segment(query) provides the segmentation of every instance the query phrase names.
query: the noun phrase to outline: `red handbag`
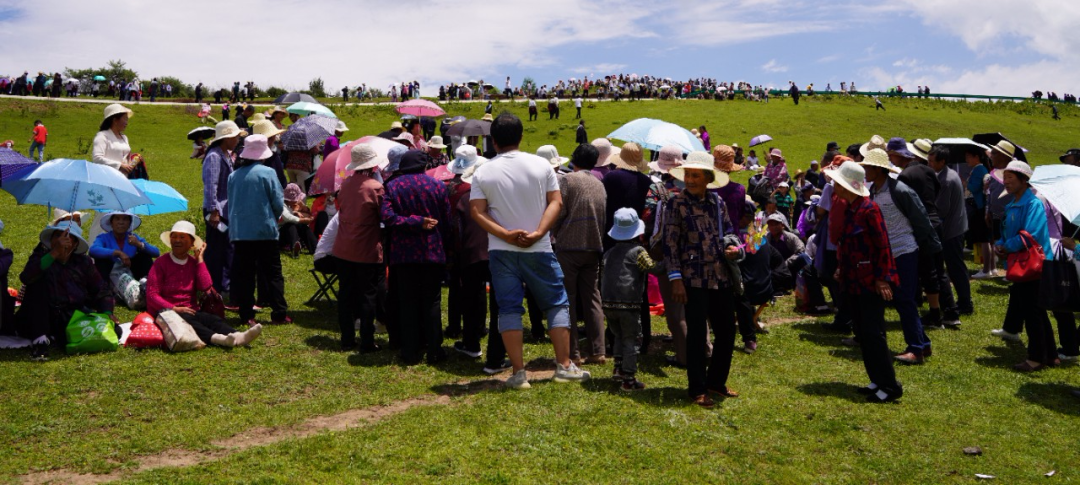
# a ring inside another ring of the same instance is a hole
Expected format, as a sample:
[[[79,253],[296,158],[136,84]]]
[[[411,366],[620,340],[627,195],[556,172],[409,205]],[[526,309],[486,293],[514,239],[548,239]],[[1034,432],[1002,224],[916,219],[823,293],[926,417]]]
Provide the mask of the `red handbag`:
[[[215,315],[223,319],[225,318],[225,312],[226,310],[223,298],[218,292],[211,287],[204,294],[200,301],[200,312]]]
[[[156,348],[161,347],[165,344],[162,332],[156,324],[153,317],[144,312],[139,314],[133,321],[130,333],[124,346],[132,348]]]
[[[1045,257],[1043,249],[1026,230],[1021,230],[1019,234],[1024,246],[1023,250],[1007,255],[1007,267],[1006,280],[1013,282],[1027,282],[1040,280]]]

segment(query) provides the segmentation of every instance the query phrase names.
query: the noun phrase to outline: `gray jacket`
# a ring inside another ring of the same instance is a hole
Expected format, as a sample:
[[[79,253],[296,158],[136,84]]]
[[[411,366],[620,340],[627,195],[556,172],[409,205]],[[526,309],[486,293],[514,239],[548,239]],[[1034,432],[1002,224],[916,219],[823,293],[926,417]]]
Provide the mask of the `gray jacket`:
[[[635,310],[640,309],[642,299],[648,274],[662,274],[664,266],[650,258],[645,248],[635,241],[619,241],[603,255],[601,282],[601,296],[603,309],[628,309]]]
[[[913,233],[920,251],[929,251],[925,254],[935,254],[943,250],[936,231],[932,227],[929,217],[918,196],[912,189],[902,182],[889,177],[887,184],[893,201],[901,212],[908,220],[913,229]],[[870,199],[874,198],[875,193],[872,189]]]

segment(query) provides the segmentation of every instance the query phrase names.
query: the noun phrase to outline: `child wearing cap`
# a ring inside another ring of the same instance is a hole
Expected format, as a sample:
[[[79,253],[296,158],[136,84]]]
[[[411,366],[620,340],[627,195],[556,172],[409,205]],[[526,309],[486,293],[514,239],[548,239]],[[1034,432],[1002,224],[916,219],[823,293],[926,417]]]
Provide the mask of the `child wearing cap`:
[[[641,297],[646,283],[647,273],[659,274],[663,267],[650,258],[646,250],[639,242],[645,231],[645,223],[639,219],[636,211],[631,208],[619,208],[614,215],[614,223],[608,234],[616,243],[603,255],[601,288],[602,306],[609,327],[615,338],[613,349],[615,363],[613,377],[621,383],[621,389],[625,391],[643,390],[646,386],[636,379],[637,357],[642,329],[640,314]]]
[[[792,220],[792,207],[794,204],[794,200],[790,193],[789,183],[785,182],[780,182],[773,194],[776,202],[777,211],[784,215],[788,220]]]

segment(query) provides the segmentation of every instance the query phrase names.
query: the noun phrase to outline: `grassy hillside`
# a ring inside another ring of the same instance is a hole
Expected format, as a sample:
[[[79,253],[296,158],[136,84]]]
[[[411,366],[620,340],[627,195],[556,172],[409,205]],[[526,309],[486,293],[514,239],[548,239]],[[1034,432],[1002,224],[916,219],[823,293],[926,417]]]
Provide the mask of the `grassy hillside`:
[[[965,319],[963,330],[933,332],[934,355],[925,366],[897,368],[906,392],[901,405],[866,405],[854,390],[866,381],[859,355],[815,322],[792,313],[790,296],[764,315],[774,326],[755,355],[735,354],[731,383],[743,396],[706,411],[685,400],[685,372],[662,364],[660,343],[643,360],[641,378],[650,389],[628,396],[607,380],[612,365],[590,367],[597,379],[581,386],[538,382],[531,391],[509,392],[489,383],[478,363],[455,355],[446,365],[401,367],[390,352],[356,356],[337,351],[335,310],[332,305],[302,306],[314,289],[309,275],[310,257],[283,258],[293,325],[269,328],[252,348],[227,351],[215,348],[184,354],[121,349],[118,353],[67,357],[54,352],[52,362],[29,363],[26,350],[0,352],[0,436],[6,444],[0,464],[0,482],[18,482],[31,472],[115,473],[89,479],[124,478],[134,483],[483,482],[487,483],[584,482],[921,483],[970,482],[976,473],[996,475],[1001,483],[1035,482],[1054,469],[1056,481],[1080,479],[1076,431],[1080,428],[1080,404],[1065,391],[1080,384],[1076,366],[1063,366],[1028,376],[1010,370],[1025,352],[988,335],[1002,321],[1007,289],[1001,282],[975,282],[977,314]],[[880,112],[867,99],[805,98],[802,104],[693,101],[591,103],[583,111],[591,139],[606,135],[623,123],[639,117],[661,118],[687,127],[707,125],[714,143],[748,143],[750,137],[767,132],[793,168],[805,168],[834,140],[843,147],[874,135],[935,138],[999,131],[1026,147],[1034,164],[1053,163],[1065,149],[1076,146],[1080,115],[1063,109],[1063,121],[1051,120],[1047,108],[1029,103],[997,105],[913,100],[885,101],[888,111]],[[145,218],[141,233],[152,241],[180,216],[196,220],[202,197],[198,162],[190,161],[186,133],[200,123],[188,108],[138,105],[128,131],[134,149],[145,155],[152,178],[169,183],[190,199],[191,212]],[[47,157],[86,158],[104,106],[0,100],[0,139],[12,139],[25,152],[33,119],[41,119],[50,131]],[[41,206],[17,206],[6,192],[0,194],[0,218],[7,224],[0,241],[16,251],[13,283],[47,218]],[[572,104],[564,102],[562,120],[526,123],[525,150],[554,143],[564,156],[572,152],[575,126]],[[335,110],[351,129],[346,138],[378,133],[397,118],[391,107],[345,106]],[[537,369],[550,368],[551,345],[529,344],[525,353]],[[373,410],[344,415],[348,430],[309,419],[358,409]],[[477,118],[484,112],[481,104],[450,104],[447,112]],[[896,315],[890,311],[892,348],[903,346]],[[32,480],[76,481],[71,474],[37,475]],[[496,105],[526,118],[524,103]],[[981,446],[983,456],[965,456],[962,447]],[[653,318],[654,332],[664,333],[663,319]],[[278,443],[272,436],[295,436]]]

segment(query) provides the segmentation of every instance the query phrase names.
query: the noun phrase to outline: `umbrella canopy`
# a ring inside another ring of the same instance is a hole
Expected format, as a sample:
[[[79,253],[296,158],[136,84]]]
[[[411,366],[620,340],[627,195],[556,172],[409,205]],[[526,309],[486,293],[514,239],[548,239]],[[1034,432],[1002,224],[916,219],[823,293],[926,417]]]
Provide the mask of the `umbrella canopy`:
[[[396,142],[376,136],[366,136],[347,144],[330,154],[326,158],[316,171],[309,188],[309,196],[338,191],[342,183],[348,175],[345,169],[351,161],[351,151],[354,146],[362,143],[366,143],[372,146],[378,155],[386,157],[390,149],[395,146],[401,146]],[[384,165],[380,165],[379,169],[386,169]]]
[[[336,119],[320,115],[312,115],[301,119],[289,126],[288,130],[281,136],[282,144],[286,150],[308,150],[324,141],[335,132],[337,125]]]
[[[300,102],[306,102],[318,104],[317,100],[311,96],[306,94],[295,92],[291,92],[278,97],[272,102],[275,104],[290,104]]]
[[[1014,157],[1018,160],[1027,162],[1025,153],[1029,151],[1028,150],[999,133],[986,133],[982,134],[975,134],[972,138],[975,142],[990,146],[996,145],[1000,141],[1005,140],[1021,150],[1014,153]]]
[[[414,99],[405,102],[399,103],[396,109],[397,113],[413,115],[420,117],[426,116],[433,117],[442,116],[446,114],[444,110],[435,103],[424,99]]]
[[[644,118],[640,118],[624,125],[607,136],[607,138],[637,143],[643,147],[653,150],[659,150],[666,145],[675,145],[681,148],[684,153],[695,151],[704,151],[705,149],[701,141],[688,130],[677,125],[659,120]]]
[[[751,139],[749,146],[753,147],[773,140],[772,137],[766,134],[762,134]]]
[[[456,123],[447,130],[446,134],[449,136],[486,136],[490,134],[490,122],[485,122],[478,120],[468,120]]]
[[[289,106],[286,111],[290,113],[305,115],[317,114],[333,118],[337,116],[330,110],[321,104],[309,102],[298,102]]]
[[[177,212],[186,212],[188,208],[188,200],[176,190],[163,182],[140,179],[131,180],[133,185],[144,193],[150,201],[150,204],[139,205],[129,209],[132,213],[140,215],[153,215]]]
[[[963,178],[969,172],[965,165],[966,155],[966,146],[972,146],[977,147],[983,150],[987,150],[990,148],[967,138],[941,138],[933,142],[935,146],[940,145],[949,147],[949,157],[948,164],[965,167],[964,169],[957,169]]]
[[[12,177],[17,173],[25,169],[32,167],[36,167],[39,163],[10,148],[0,148],[0,186],[5,181]]]
[[[203,127],[199,127],[192,130],[187,134],[187,139],[194,141],[200,139],[213,138],[215,134],[215,130],[213,127],[205,126]]]
[[[1077,189],[1080,185],[1080,166],[1062,165],[1039,166],[1035,170],[1030,182],[1040,195],[1044,197],[1067,219],[1074,225],[1080,225],[1080,194],[1077,193]]]
[[[479,86],[479,82],[475,80],[471,80],[466,83],[466,85],[474,87]]]
[[[80,210],[124,210],[152,202],[119,171],[105,165],[95,164],[84,160],[64,159],[57,159],[45,163],[35,168],[21,171],[3,185],[3,189],[14,196],[18,204],[31,204],[63,208],[69,211]]]
[[[93,77],[94,82],[95,81],[100,81],[98,82],[105,81],[106,81],[106,78],[102,75],[97,75]]]

